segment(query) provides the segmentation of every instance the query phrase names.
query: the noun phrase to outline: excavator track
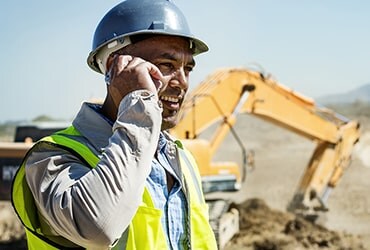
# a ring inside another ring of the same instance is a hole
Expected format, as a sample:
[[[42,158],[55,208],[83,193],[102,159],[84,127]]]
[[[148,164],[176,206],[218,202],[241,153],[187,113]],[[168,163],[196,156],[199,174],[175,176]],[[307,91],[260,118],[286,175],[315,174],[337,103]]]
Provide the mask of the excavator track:
[[[209,207],[210,224],[212,228],[215,235],[218,246],[219,249],[223,249],[235,234],[239,232],[239,212],[236,208],[232,206],[230,201],[225,200],[221,199],[211,199],[206,201]]]

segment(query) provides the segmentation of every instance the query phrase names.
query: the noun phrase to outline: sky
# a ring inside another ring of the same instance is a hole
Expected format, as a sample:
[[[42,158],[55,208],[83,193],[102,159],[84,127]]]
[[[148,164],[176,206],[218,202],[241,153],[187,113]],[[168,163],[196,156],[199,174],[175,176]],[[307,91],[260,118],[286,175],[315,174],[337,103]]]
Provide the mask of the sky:
[[[227,67],[242,67],[256,69],[272,76],[280,83],[303,95],[314,98],[329,94],[344,93],[370,82],[370,1],[362,0],[347,1],[343,0],[235,0],[225,1],[203,0],[174,0],[186,16],[192,33],[209,45],[210,51],[195,58],[197,65],[190,79],[190,89],[194,87],[215,70]],[[72,120],[83,101],[105,97],[106,91],[103,77],[89,69],[85,61],[91,49],[93,34],[98,23],[107,11],[121,1],[107,0],[50,1],[42,0],[1,0],[0,5],[0,96],[0,123],[10,121],[31,120],[40,115],[46,115],[55,119]]]

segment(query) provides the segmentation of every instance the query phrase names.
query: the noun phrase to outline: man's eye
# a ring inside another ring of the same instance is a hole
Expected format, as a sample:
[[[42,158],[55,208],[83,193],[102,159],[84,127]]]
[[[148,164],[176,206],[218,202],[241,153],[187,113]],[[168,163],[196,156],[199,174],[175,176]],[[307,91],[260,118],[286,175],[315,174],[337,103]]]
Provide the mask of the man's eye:
[[[185,69],[185,71],[190,72],[194,71],[193,70],[193,67],[191,66],[186,66]]]
[[[173,68],[173,65],[170,63],[160,63],[159,66],[164,68],[171,69]]]

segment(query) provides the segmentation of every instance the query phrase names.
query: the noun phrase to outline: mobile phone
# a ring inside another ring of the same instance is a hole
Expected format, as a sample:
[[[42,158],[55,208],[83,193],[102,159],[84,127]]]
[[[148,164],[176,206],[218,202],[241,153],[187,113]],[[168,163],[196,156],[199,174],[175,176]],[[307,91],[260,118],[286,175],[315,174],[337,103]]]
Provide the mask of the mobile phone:
[[[107,85],[110,85],[111,81],[111,70],[112,72],[111,67],[105,74],[105,81]]]

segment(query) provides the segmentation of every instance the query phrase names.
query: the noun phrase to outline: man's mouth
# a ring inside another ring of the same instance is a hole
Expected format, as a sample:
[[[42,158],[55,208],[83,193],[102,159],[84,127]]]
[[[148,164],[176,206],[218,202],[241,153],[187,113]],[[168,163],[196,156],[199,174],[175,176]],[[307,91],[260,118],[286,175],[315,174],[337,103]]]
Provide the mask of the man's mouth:
[[[180,100],[180,98],[179,97],[167,96],[162,96],[161,95],[160,100],[168,102],[178,103]]]
[[[163,95],[159,97],[162,102],[162,104],[168,108],[173,109],[178,109],[179,107],[180,102],[182,98],[181,96],[169,96]]]

